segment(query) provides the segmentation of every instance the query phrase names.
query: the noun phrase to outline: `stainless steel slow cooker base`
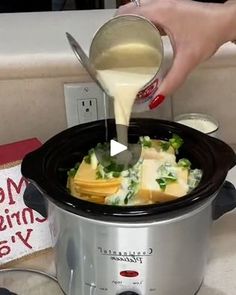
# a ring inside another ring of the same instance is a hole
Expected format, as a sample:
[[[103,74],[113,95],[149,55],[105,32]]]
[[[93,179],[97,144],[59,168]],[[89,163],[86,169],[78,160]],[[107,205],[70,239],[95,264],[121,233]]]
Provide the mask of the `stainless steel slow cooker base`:
[[[115,124],[114,120],[92,122],[68,129],[52,138],[36,151],[27,155],[22,162],[22,174],[30,180],[44,196],[47,204],[43,207],[38,206],[36,198],[31,198],[35,206],[29,205],[43,214],[48,213],[51,229],[55,244],[58,282],[67,295],[192,295],[197,292],[202,282],[206,263],[211,224],[214,218],[218,218],[222,213],[213,209],[213,199],[218,200],[218,193],[224,183],[228,170],[236,164],[236,157],[234,151],[223,142],[195,130],[174,122],[149,119],[136,119],[131,121],[129,128],[129,141],[134,144],[140,136],[148,135],[149,137],[167,140],[176,133],[183,138],[184,143],[179,152],[178,157],[187,158],[191,161],[193,166],[203,170],[203,177],[197,188],[185,196],[169,202],[158,204],[135,206],[111,206],[92,203],[71,196],[66,189],[67,172],[76,162],[80,161],[90,148],[95,146],[98,142],[105,141],[106,133],[111,140],[115,135]],[[236,206],[236,198],[234,204],[221,208],[223,213],[230,210]]]
[[[147,223],[112,223],[84,218],[62,210],[54,204],[50,204],[50,221],[52,225],[55,244],[57,276],[61,286],[65,293],[69,295],[89,295],[121,294],[128,291],[140,295],[171,295],[182,294],[191,295],[196,294],[202,282],[206,263],[209,235],[212,222],[211,213],[211,201],[190,212],[171,218],[166,218]]]

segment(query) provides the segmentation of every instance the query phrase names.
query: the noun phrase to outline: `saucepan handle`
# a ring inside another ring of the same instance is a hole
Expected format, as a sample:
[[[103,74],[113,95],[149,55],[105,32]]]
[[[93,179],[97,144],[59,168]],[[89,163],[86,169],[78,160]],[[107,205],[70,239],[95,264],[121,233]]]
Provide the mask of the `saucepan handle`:
[[[31,183],[29,183],[26,188],[23,197],[23,199],[26,206],[36,211],[40,214],[45,218],[47,218],[48,214],[48,202],[46,198],[43,195],[36,187],[36,186]]]
[[[222,188],[221,189],[213,202],[212,213],[213,220],[217,220],[218,219],[226,213],[232,211],[235,207],[236,209],[236,190],[233,184],[227,181],[226,180]]]

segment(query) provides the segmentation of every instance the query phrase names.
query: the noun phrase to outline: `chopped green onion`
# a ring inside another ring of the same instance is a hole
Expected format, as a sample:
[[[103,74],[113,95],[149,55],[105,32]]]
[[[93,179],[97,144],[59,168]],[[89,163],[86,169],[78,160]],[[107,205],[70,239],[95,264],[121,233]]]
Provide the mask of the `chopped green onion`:
[[[80,165],[80,162],[77,162],[74,167],[75,168],[71,168],[67,173],[68,176],[73,178],[75,175]]]
[[[169,172],[165,178],[168,180],[171,180],[176,181],[177,179],[175,175],[173,173]]]
[[[74,167],[74,169],[78,170],[79,167],[81,163],[79,162],[77,162]]]
[[[96,173],[96,179],[100,179],[104,177],[103,176],[101,172],[102,171],[97,170]]]
[[[88,155],[84,157],[84,161],[88,164],[91,164],[91,157],[94,153],[94,149],[93,148],[88,151]]]
[[[91,156],[94,152],[94,148],[93,148],[88,151],[88,155]]]
[[[170,147],[171,146],[170,142],[166,142],[162,141],[160,144],[160,146],[163,151],[167,151]]]
[[[73,178],[75,175],[77,171],[77,170],[73,168],[71,169],[67,172],[67,174],[68,176]]]
[[[183,142],[183,139],[179,136],[177,134],[173,134],[173,136],[170,140],[169,138],[169,141],[171,145],[174,149],[177,153],[178,151],[178,149],[182,146]]]
[[[91,157],[88,155],[84,157],[84,159],[85,163],[90,164],[91,164]]]
[[[131,180],[129,185],[128,188],[129,190],[133,190],[133,191],[137,189],[138,183],[137,181],[133,180]]]
[[[114,171],[112,174],[113,177],[115,178],[119,178],[121,174],[122,173]]]
[[[190,169],[191,165],[191,163],[188,159],[184,158],[180,159],[178,162],[178,166],[186,169]]]
[[[156,179],[156,180],[159,185],[161,190],[164,191],[165,191],[167,183],[165,179],[166,178],[159,178],[161,179]]]
[[[113,200],[112,200],[110,204],[115,206],[119,205],[120,201],[120,197],[117,197]]]
[[[101,149],[103,149],[103,144],[102,143],[98,143],[96,147],[96,148]]]
[[[110,165],[104,168],[104,170],[106,173],[111,172],[122,172],[124,169],[124,165],[120,164],[117,164],[117,163],[113,161]]]
[[[156,179],[156,180],[159,185],[161,190],[164,191],[165,191],[167,185],[176,181],[177,179],[177,178],[173,173],[169,172],[168,174],[163,177]]]
[[[152,146],[152,142],[149,136],[143,136],[145,137],[140,137],[140,143],[141,143],[143,147],[148,147],[149,148]]]
[[[160,142],[160,146],[163,151],[167,151],[170,147],[171,145],[177,154],[179,148],[181,147],[183,143],[183,139],[179,136],[177,134],[173,134],[172,138],[170,138],[168,142],[166,141],[162,141]]]

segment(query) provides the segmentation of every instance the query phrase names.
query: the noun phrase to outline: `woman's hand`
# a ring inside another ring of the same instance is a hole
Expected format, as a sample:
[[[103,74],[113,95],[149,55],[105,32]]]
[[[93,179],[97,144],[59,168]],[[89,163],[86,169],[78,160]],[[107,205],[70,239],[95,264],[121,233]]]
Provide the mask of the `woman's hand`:
[[[203,3],[195,2],[188,0],[141,0],[141,7],[136,7],[135,3],[130,3],[119,8],[117,14],[135,14],[143,16],[151,20],[156,26],[161,28],[169,36],[174,52],[174,58],[172,66],[166,76],[163,80],[158,90],[157,96],[150,105],[150,109],[156,107],[163,98],[165,96],[172,94],[183,83],[190,72],[198,65],[213,55],[221,45],[230,40],[231,36],[229,30],[230,16],[228,5],[224,4]]]

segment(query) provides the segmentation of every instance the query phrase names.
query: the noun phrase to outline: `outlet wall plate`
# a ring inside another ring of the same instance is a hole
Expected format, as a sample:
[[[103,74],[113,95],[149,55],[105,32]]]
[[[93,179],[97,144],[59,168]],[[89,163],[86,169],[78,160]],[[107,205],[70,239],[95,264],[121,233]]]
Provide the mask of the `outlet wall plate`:
[[[89,83],[70,83],[64,84],[65,105],[66,111],[67,122],[67,126],[70,127],[80,124],[102,119],[109,118],[109,98],[106,97],[102,90],[98,87],[96,83],[91,82]]]

